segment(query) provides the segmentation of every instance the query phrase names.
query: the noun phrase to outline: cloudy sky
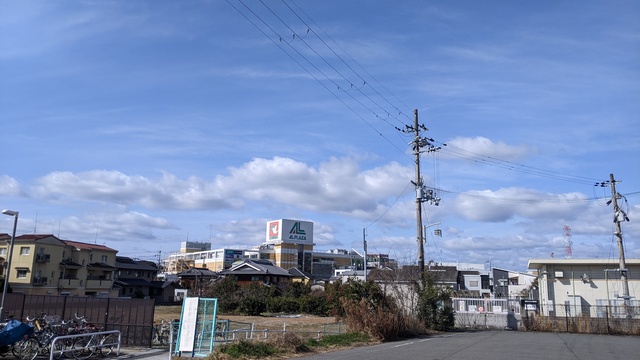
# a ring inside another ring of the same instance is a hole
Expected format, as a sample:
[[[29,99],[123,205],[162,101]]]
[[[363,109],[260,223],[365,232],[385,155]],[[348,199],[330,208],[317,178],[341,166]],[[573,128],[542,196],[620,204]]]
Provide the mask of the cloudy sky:
[[[370,252],[386,253],[406,264],[417,260],[413,136],[398,130],[413,125],[415,108],[428,131],[420,133],[442,150],[421,155],[423,181],[441,197],[440,206],[424,204],[424,225],[436,224],[427,229],[426,261],[486,263],[523,271],[528,258],[565,257],[565,240],[571,239],[573,257],[617,258],[610,188],[593,186],[614,174],[621,207],[631,220],[622,224],[627,257],[640,257],[640,3],[631,1],[554,1],[532,2],[494,1],[199,1],[0,1],[0,131],[3,149],[0,155],[0,207],[20,211],[18,233],[52,233],[63,239],[103,244],[119,250],[118,254],[152,260],[179,250],[182,240],[211,242],[213,248],[247,248],[264,242],[266,221],[283,218],[313,221],[316,249],[360,249],[365,228]],[[0,233],[11,233],[12,218],[2,216]],[[571,237],[564,237],[564,226],[571,227]],[[433,236],[433,229],[442,229],[442,237]]]

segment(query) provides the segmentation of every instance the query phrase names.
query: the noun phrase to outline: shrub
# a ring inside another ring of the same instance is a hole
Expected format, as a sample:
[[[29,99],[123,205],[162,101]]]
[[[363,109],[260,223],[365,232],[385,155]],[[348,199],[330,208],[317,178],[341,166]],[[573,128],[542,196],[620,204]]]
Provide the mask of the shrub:
[[[254,282],[242,287],[241,294],[241,298],[239,304],[238,309],[243,315],[255,316],[267,311],[267,299],[274,297],[277,290],[275,287],[267,286],[263,284]]]
[[[394,307],[386,307],[379,306],[372,309],[365,298],[358,302],[344,301],[345,317],[345,322],[350,332],[363,332],[368,334],[374,338],[383,341],[389,341],[416,336],[425,330],[416,319],[407,316],[401,311]]]
[[[302,313],[320,316],[325,316],[329,315],[330,311],[330,305],[327,294],[321,291],[315,291],[310,294],[303,297],[299,300],[300,306],[300,310]]]
[[[206,288],[203,294],[204,297],[217,298],[218,300],[218,310],[225,313],[233,313],[237,312],[240,304],[241,294],[241,289],[237,282],[236,278],[233,276],[225,276],[223,279]]]
[[[267,311],[274,313],[296,313],[300,312],[300,304],[299,300],[294,298],[288,297],[272,297],[267,300]]]
[[[228,355],[233,358],[241,358],[250,357],[254,358],[267,357],[276,354],[278,351],[275,346],[265,342],[254,342],[246,340],[242,340],[232,343],[223,345],[218,348],[218,352]]]
[[[282,295],[285,297],[296,298],[300,298],[311,293],[311,285],[300,282],[291,282],[284,287]]]
[[[424,331],[420,322],[404,314],[392,298],[384,294],[380,287],[373,282],[349,281],[344,285],[342,305],[344,313],[345,323],[350,332],[363,332],[378,340],[387,341],[414,336]]]
[[[427,329],[446,331],[453,329],[455,325],[454,310],[451,304],[451,290],[448,288],[444,288],[436,286],[435,280],[433,275],[429,273],[425,273],[417,286],[419,295],[418,304],[418,317]]]

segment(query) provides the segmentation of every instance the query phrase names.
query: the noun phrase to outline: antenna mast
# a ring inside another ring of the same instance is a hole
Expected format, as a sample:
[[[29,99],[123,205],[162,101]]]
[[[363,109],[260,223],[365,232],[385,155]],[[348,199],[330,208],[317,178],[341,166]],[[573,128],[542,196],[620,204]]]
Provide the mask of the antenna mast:
[[[573,257],[572,254],[571,228],[569,226],[565,225],[563,229],[564,230],[564,234],[565,252],[565,257],[566,259],[570,259]]]

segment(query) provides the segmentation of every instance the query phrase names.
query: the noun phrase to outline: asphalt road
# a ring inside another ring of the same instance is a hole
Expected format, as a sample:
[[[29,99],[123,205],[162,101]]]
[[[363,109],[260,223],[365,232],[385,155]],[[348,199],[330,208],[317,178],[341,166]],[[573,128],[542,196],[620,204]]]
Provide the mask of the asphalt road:
[[[562,360],[566,359],[595,360],[629,360],[640,359],[640,336],[622,336],[532,332],[498,331],[476,332],[451,333],[352,349],[347,351],[334,352],[305,357],[306,360],[334,359],[341,360],[377,360],[398,359],[411,360],[415,359],[440,360],[501,360]]]

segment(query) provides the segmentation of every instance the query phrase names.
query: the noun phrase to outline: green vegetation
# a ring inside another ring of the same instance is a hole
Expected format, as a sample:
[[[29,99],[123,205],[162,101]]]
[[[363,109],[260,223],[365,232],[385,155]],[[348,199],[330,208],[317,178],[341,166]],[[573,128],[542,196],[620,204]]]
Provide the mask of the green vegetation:
[[[211,357],[214,359],[220,358],[219,354],[225,354],[234,359],[243,358],[256,358],[267,357],[275,354],[279,351],[275,346],[265,342],[254,342],[246,340],[242,340],[221,346],[217,350],[217,352],[213,353]]]
[[[298,336],[292,333],[288,333],[274,338],[268,342],[243,340],[218,347],[215,352],[210,355],[208,360],[231,359],[249,359],[265,358],[277,355],[287,356],[287,354],[309,353],[315,351],[320,351],[328,348],[347,347],[371,342],[371,338],[365,334],[352,333],[326,336],[319,340],[311,339],[305,340]]]
[[[276,285],[269,286],[258,283],[239,285],[235,278],[229,276],[207,288],[202,296],[220,299],[218,304],[220,313],[254,316],[264,314],[306,314],[324,316],[333,316],[344,321],[348,331],[352,333],[365,334],[375,340],[388,341],[412,337],[432,331],[446,331],[454,328],[454,311],[451,304],[451,289],[437,285],[436,279],[429,273],[424,273],[422,277],[416,272],[413,279],[404,279],[402,288],[392,278],[385,282],[385,291],[378,283],[348,280],[345,284],[338,282],[326,285],[323,291],[311,291],[310,284],[292,283],[280,286]],[[266,352],[270,348],[263,344],[261,348],[251,351]],[[302,351],[301,343],[293,347],[295,351]],[[408,297],[412,297],[414,302],[403,302]],[[246,344],[236,344],[235,347],[250,346]]]
[[[417,291],[419,295],[418,306],[418,317],[427,329],[441,331],[448,331],[453,329],[455,324],[454,311],[451,302],[451,289],[440,287],[436,285],[436,280],[431,273],[425,273],[420,282]]]

